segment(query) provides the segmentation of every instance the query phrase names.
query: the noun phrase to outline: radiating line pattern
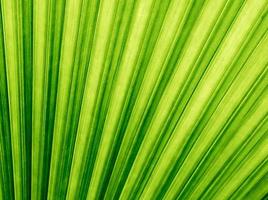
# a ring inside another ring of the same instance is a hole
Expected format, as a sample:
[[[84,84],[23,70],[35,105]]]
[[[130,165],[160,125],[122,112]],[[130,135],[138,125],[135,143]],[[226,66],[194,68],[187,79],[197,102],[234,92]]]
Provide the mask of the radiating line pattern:
[[[102,199],[141,200],[193,200],[197,199],[208,200],[264,200],[268,199],[268,0],[0,0],[0,199],[7,200],[62,200],[97,200]]]

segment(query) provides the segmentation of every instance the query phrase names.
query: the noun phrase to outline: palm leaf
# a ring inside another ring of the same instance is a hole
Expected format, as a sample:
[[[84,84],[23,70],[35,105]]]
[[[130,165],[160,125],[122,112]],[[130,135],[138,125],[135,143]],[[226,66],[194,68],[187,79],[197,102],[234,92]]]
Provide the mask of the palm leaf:
[[[0,159],[0,200],[48,199],[168,199],[267,199],[268,193],[268,29],[268,0],[258,0],[114,0],[1,0],[0,7]]]

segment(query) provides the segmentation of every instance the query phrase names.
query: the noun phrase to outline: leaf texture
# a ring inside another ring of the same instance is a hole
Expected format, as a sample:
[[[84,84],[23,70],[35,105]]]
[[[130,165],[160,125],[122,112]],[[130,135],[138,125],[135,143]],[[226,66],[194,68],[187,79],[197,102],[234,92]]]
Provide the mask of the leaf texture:
[[[206,200],[249,199],[263,200],[268,198],[268,0],[104,0],[0,0],[0,199],[7,200],[50,199],[86,200],[104,199],[187,200],[202,199]]]

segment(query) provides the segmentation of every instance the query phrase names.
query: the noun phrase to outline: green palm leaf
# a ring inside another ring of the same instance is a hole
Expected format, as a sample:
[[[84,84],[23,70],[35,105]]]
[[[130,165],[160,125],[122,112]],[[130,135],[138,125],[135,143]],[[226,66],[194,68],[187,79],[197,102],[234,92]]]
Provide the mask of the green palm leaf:
[[[179,199],[235,199],[268,199],[268,7],[268,0],[71,0],[0,0],[0,199],[6,200],[47,199],[91,200],[98,199],[164,199],[168,200]]]

